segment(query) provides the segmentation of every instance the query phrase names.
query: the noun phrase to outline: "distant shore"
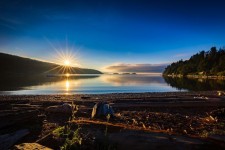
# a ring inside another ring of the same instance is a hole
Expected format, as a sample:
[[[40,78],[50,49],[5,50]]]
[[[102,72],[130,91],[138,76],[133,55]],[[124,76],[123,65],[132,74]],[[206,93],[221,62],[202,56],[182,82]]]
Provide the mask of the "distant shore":
[[[169,75],[164,75],[162,76],[168,77],[172,77],[183,78],[184,77],[198,79],[214,79],[225,80],[225,76],[210,75],[188,75],[174,74],[167,74]]]

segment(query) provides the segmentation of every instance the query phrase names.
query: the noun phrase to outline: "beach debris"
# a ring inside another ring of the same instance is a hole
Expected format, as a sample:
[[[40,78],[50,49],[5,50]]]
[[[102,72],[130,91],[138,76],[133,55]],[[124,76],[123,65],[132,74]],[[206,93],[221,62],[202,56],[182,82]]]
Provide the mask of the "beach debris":
[[[195,96],[194,99],[206,100],[210,98],[203,96]]]
[[[186,134],[187,134],[187,130],[183,130],[183,133]]]
[[[96,118],[107,117],[107,115],[114,116],[114,111],[110,105],[108,103],[104,102],[98,102],[100,103],[96,103],[93,108],[92,111],[91,118]]]
[[[121,113],[115,113],[115,116],[118,117],[122,117]]]
[[[12,146],[18,141],[25,136],[29,134],[29,130],[27,129],[23,129],[19,130],[13,133],[8,134],[0,135],[0,149],[3,150],[7,150]]]
[[[211,112],[210,113],[211,115],[216,117],[219,118],[225,118],[225,108],[221,108],[223,109],[218,109]]]
[[[88,96],[81,96],[81,99],[90,99],[92,97]]]
[[[72,112],[72,108],[71,104],[65,103],[63,105],[53,106],[48,106],[50,107],[46,108],[46,112],[51,113],[60,113],[71,114]]]
[[[13,149],[16,150],[51,150],[53,149],[44,146],[37,143],[21,143],[23,144],[15,145]]]
[[[203,119],[204,122],[210,123],[214,123],[218,121],[218,120],[215,116],[215,118],[210,115],[211,116],[208,116],[204,118]]]
[[[144,123],[142,122],[140,122],[140,123],[145,130],[146,128],[146,127]]]
[[[217,91],[219,97],[220,96],[225,96],[225,92],[223,91]]]
[[[223,100],[225,100],[225,92],[223,91],[217,91],[219,97]]]
[[[133,120],[133,125],[138,125],[138,123],[133,117],[132,122]]]

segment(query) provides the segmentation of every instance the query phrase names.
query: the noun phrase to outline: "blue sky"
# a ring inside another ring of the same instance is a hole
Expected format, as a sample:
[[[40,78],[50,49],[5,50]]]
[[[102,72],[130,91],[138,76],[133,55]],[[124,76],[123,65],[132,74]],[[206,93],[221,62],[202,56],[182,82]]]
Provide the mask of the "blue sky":
[[[65,51],[68,47],[76,56],[76,62],[82,67],[94,68],[102,70],[111,66],[120,65],[132,65],[139,64],[139,66],[146,66],[146,64],[165,64],[182,59],[187,59],[193,54],[203,50],[208,50],[211,46],[223,47],[225,42],[225,10],[224,8],[225,2],[217,0],[210,1],[178,0],[157,0],[153,1],[141,0],[113,0],[100,0],[96,1],[92,0],[81,1],[76,0],[72,1],[60,0],[53,1],[49,0],[29,1],[31,0],[0,0],[0,51],[13,54],[49,61],[53,61],[56,56],[55,48],[60,51]]]

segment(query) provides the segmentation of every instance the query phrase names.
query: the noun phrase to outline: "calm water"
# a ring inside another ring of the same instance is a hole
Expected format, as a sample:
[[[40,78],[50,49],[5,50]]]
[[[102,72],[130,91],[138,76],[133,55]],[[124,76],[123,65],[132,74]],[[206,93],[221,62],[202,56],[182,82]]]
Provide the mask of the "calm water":
[[[17,77],[12,77],[0,78],[0,94],[10,94],[14,95],[29,94],[88,94],[111,93],[127,93],[134,92],[132,93],[149,92],[161,92],[184,91],[188,91],[211,90],[225,90],[225,80],[204,80],[173,78],[163,78],[162,76],[150,75],[109,75],[105,74],[103,75],[70,75],[69,77],[63,76],[39,76]]]
[[[0,94],[41,94],[76,94],[87,93],[91,94],[106,93],[117,93],[140,92],[160,92],[175,91],[179,91],[176,88],[169,86],[161,76],[145,75],[109,75],[103,74],[105,75],[85,75],[79,76],[71,75],[68,77],[64,76],[46,77],[36,77],[13,79],[15,81],[10,81],[2,80],[2,82],[6,82],[1,84],[0,88],[1,90]]]

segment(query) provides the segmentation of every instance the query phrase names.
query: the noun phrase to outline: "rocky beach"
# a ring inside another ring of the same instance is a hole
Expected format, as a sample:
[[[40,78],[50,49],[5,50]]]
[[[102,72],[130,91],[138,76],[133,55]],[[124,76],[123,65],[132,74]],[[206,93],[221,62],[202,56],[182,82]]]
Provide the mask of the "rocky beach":
[[[59,95],[0,95],[0,108],[1,112],[0,119],[0,145],[1,149],[17,149],[34,148],[59,149],[65,147],[74,146],[78,149],[123,149],[127,148],[132,149],[149,149],[150,146],[153,149],[168,149],[168,147],[172,149],[210,149],[212,148],[223,149],[225,144],[224,138],[225,136],[225,98],[222,91],[203,91],[199,92],[173,92],[151,93],[124,93],[102,94]],[[113,114],[92,118],[93,106],[100,102],[104,102],[113,109]],[[68,144],[70,140],[74,140],[76,136],[75,145]]]

